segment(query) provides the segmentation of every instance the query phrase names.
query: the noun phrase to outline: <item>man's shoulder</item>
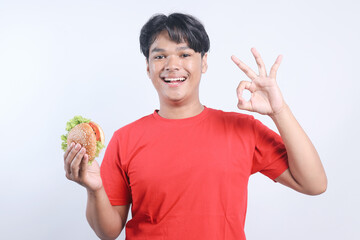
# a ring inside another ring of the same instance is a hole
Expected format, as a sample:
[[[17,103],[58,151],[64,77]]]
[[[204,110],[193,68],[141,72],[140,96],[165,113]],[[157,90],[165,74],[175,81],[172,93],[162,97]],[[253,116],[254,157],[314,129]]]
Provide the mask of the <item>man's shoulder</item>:
[[[217,129],[217,131],[225,133],[231,136],[242,137],[240,138],[246,137],[253,136],[254,130],[254,126],[255,119],[253,115],[247,114],[231,111],[226,111],[214,109],[210,109],[211,115],[207,124],[209,126],[213,129]]]
[[[220,110],[218,109],[209,108],[211,115],[214,117],[222,119],[226,121],[250,121],[254,120],[254,117],[251,115],[237,112]]]

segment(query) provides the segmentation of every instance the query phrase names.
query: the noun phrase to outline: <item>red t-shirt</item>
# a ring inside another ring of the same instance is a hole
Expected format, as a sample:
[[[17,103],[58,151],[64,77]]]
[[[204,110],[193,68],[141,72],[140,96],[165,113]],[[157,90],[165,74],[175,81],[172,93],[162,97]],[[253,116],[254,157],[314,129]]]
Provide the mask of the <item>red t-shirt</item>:
[[[259,171],[273,180],[283,173],[288,167],[286,150],[280,136],[249,115],[205,108],[200,114],[190,118],[182,119],[165,119],[158,115],[157,111],[134,122],[116,131],[108,145],[101,167],[101,174],[106,192],[112,205],[124,205],[132,203],[132,218],[126,225],[126,239],[175,239],[238,240],[245,239],[244,226],[247,204],[247,188],[249,176]]]

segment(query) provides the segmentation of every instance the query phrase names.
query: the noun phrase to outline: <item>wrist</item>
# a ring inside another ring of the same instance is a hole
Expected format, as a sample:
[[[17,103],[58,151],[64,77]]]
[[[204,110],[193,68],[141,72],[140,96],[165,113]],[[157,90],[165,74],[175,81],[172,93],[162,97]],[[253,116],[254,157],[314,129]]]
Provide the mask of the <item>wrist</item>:
[[[105,193],[104,187],[102,185],[100,188],[94,189],[87,188],[86,187],[88,196],[95,197],[97,197],[104,193]]]
[[[269,114],[269,118],[270,116],[275,123],[278,119],[279,120],[290,113],[291,113],[289,106],[285,103],[284,103],[282,107],[277,111],[271,114]]]

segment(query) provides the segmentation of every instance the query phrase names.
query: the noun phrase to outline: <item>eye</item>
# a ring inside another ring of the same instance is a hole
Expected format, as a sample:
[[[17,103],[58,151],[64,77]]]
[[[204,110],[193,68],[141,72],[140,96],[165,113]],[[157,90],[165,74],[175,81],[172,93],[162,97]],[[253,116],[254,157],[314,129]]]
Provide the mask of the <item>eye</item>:
[[[158,55],[153,58],[155,59],[162,59],[166,57],[163,55]]]
[[[181,57],[186,58],[192,56],[190,54],[186,53],[185,53],[181,55]]]

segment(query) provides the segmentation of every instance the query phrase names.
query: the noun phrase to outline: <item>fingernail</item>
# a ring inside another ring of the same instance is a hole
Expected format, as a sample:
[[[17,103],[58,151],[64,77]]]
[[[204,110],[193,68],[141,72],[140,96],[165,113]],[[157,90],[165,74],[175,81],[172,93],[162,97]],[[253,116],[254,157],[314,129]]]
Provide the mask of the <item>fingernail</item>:
[[[85,153],[86,149],[84,148],[82,148],[81,151],[81,153]]]
[[[76,144],[75,149],[78,150],[79,150],[81,146],[79,145],[81,144]]]
[[[70,147],[73,147],[75,144],[73,141],[70,145]]]

